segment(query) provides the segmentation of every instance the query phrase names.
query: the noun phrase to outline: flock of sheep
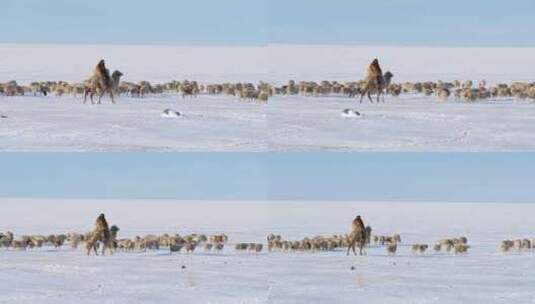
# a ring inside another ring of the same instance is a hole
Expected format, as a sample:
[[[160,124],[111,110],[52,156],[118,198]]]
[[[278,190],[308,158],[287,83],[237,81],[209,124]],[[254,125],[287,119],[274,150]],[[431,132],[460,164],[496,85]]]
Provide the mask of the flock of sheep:
[[[525,239],[507,240],[502,241],[501,245],[500,247],[503,252],[507,252],[515,250],[518,251],[533,250],[531,249],[535,250],[535,238],[531,239],[529,239],[523,238]]]
[[[216,234],[209,236],[202,234],[191,234],[182,236],[178,234],[171,234],[137,236],[133,238],[117,238],[119,229],[115,224],[110,229],[112,241],[111,251],[127,252],[168,249],[170,253],[192,253],[199,249],[205,252],[221,253],[228,243],[228,236],[224,234]],[[25,250],[38,249],[44,247],[52,247],[57,249],[67,245],[74,250],[82,244],[87,243],[87,253],[90,254],[90,249],[88,241],[91,233],[82,234],[78,233],[43,235],[25,235],[15,238],[12,232],[0,233],[0,248],[19,250]],[[350,246],[351,239],[349,235],[316,236],[308,237],[298,240],[283,239],[280,235],[270,234],[267,237],[267,251],[284,253],[295,252],[314,252],[344,250]],[[432,246],[433,252],[441,252],[457,254],[466,254],[470,248],[466,237],[440,239]],[[395,255],[401,242],[401,235],[395,234],[390,236],[380,235],[373,235],[371,233],[366,235],[366,246],[385,247],[386,254],[391,256]],[[516,240],[504,240],[499,247],[502,252],[535,250],[535,239],[518,239]],[[263,243],[236,243],[232,245],[236,253],[262,253],[265,248]],[[410,247],[413,254],[418,255],[425,254],[430,248],[428,244],[411,244]]]
[[[119,81],[122,73],[115,71],[113,92],[117,95],[121,95],[140,98],[145,96],[157,94],[178,94],[183,97],[196,96],[200,94],[215,95],[219,94],[238,97],[242,100],[267,102],[269,97],[277,95],[330,96],[342,96],[353,97],[361,95],[365,81],[351,82],[324,81],[318,82],[305,81],[297,82],[290,80],[286,85],[274,85],[263,82],[257,84],[249,83],[236,83],[202,84],[195,81],[175,81],[159,84],[153,84],[147,81],[142,81],[138,83]],[[472,81],[432,82],[416,82],[390,83],[391,76],[386,84],[385,93],[395,97],[403,93],[417,93],[429,96],[435,96],[440,100],[448,100],[452,95],[455,99],[470,102],[492,98],[504,98],[535,99],[535,83],[519,82],[489,86],[483,81],[476,86]],[[0,96],[35,95],[47,95],[51,94],[58,96],[69,94],[75,96],[84,94],[85,83],[72,83],[61,81],[34,82],[28,85],[20,85],[13,81],[5,83],[0,83]]]
[[[262,82],[256,85],[249,83],[200,84],[196,81],[175,81],[159,84],[152,84],[147,81],[142,81],[138,83],[126,82],[119,80],[122,75],[119,71],[115,71],[112,75],[112,88],[115,95],[122,95],[137,98],[141,98],[152,95],[164,94],[178,94],[184,98],[189,97],[196,97],[200,94],[206,94],[213,95],[222,94],[236,96],[243,100],[263,102],[267,102],[270,92],[271,87],[267,84]],[[0,83],[0,96],[22,96],[26,95],[41,96],[46,96],[51,95],[58,96],[71,95],[75,97],[84,95],[87,88],[85,83],[71,83],[63,81],[32,82],[28,85],[20,85],[15,81],[11,81],[6,83]]]

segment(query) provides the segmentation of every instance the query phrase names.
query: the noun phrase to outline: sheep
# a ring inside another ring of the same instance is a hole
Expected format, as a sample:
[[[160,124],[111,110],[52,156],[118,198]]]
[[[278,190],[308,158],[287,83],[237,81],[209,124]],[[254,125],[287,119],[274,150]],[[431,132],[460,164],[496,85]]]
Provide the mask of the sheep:
[[[514,240],[513,243],[513,247],[517,250],[522,250],[522,240],[520,239],[516,239],[518,240]]]
[[[77,249],[77,248],[79,244],[82,240],[83,235],[76,233],[69,233],[67,236],[67,240],[68,240],[71,247],[71,249]]]
[[[393,243],[388,243],[386,246],[386,248],[388,255],[395,255],[395,254],[397,250],[397,242],[391,242]]]
[[[216,252],[220,252],[222,251],[224,247],[224,243],[217,243],[215,246],[215,250]]]
[[[530,240],[528,239],[523,239],[522,242],[521,248],[524,249],[532,249],[532,244]]]
[[[260,253],[263,249],[263,244],[257,243],[259,244],[255,244],[255,248],[254,249],[256,253]]]
[[[375,245],[379,242],[379,236],[375,235],[373,237],[373,241]]]
[[[0,247],[10,247],[14,239],[14,236],[12,232],[8,231],[4,234],[0,234]]]
[[[209,252],[212,251],[213,247],[214,247],[212,243],[206,243],[204,246],[205,251]]]
[[[235,246],[235,250],[238,251],[246,251],[248,248],[248,244],[246,243],[237,243]]]
[[[413,244],[411,247],[413,253],[416,254],[418,253],[423,254],[428,249],[428,245],[424,244]]]
[[[197,244],[197,242],[188,242],[185,244],[186,252],[187,253],[193,253],[195,251]]]
[[[174,252],[180,252],[184,246],[184,244],[174,244],[176,245],[171,245],[169,246],[170,254],[172,254]]]
[[[228,240],[228,236],[224,234],[220,234],[216,235],[211,235],[209,239],[211,243],[226,243]]]
[[[455,254],[460,254],[467,253],[468,249],[471,247],[467,245],[462,243],[459,243],[454,245],[454,250]]]
[[[439,99],[444,101],[448,99],[450,95],[450,91],[446,88],[442,88],[438,93],[438,95]]]
[[[501,251],[505,252],[509,252],[514,246],[514,242],[510,240],[503,240],[500,246]]]

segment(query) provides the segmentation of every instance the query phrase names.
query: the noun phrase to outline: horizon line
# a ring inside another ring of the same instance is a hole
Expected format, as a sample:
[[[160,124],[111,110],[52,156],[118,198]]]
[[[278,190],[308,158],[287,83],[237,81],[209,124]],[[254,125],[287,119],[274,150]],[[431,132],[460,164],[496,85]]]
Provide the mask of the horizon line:
[[[148,198],[110,198],[86,197],[88,198],[74,197],[42,197],[38,196],[34,197],[28,196],[30,197],[0,197],[0,205],[2,201],[11,200],[17,200],[21,201],[25,200],[40,200],[44,201],[48,200],[73,201],[112,201],[116,202],[131,201],[162,201],[182,203],[183,202],[215,202],[226,203],[230,202],[273,203],[298,202],[307,203],[324,203],[329,202],[352,203],[430,203],[434,204],[439,203],[470,204],[530,204],[535,203],[535,201],[527,200],[495,201],[481,200],[453,200],[449,201],[445,200],[420,199],[380,200],[365,200],[343,199],[331,199],[327,200],[323,199],[269,199],[248,199],[240,198],[230,199],[226,198],[218,199],[188,199],[156,197]]]
[[[232,48],[247,47],[254,48],[276,46],[315,47],[353,47],[374,48],[378,47],[391,48],[439,48],[462,49],[535,49],[535,44],[531,45],[510,45],[506,46],[494,45],[447,45],[435,44],[431,45],[421,44],[370,44],[348,43],[286,43],[278,42],[243,44],[232,43],[224,44],[196,43],[189,44],[173,43],[154,43],[132,42],[115,42],[111,43],[107,42],[0,42],[0,46],[135,46],[158,47],[224,47]]]

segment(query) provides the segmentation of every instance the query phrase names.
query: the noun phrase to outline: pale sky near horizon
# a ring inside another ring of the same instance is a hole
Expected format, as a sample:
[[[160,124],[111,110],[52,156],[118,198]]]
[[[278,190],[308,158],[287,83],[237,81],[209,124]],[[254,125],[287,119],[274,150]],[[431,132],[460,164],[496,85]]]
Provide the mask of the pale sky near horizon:
[[[269,43],[300,44],[410,45],[441,46],[535,46],[535,39],[532,34],[535,24],[535,1],[527,0],[494,1],[482,0],[458,0],[440,1],[418,0],[249,0],[198,0],[194,1],[176,0],[90,0],[2,0],[2,10],[0,43],[89,43],[144,44],[211,45],[263,45]]]
[[[510,202],[535,202],[535,153],[352,153],[306,152],[302,153],[2,153],[0,160],[0,197],[41,198],[153,199],[202,200],[294,200],[389,201]]]

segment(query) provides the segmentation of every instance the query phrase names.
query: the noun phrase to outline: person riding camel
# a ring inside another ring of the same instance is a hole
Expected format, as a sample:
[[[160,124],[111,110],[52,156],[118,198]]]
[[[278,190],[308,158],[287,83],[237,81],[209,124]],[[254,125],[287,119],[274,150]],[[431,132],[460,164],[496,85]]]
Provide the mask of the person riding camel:
[[[102,58],[97,65],[95,67],[93,74],[95,80],[99,82],[101,87],[104,88],[109,88],[111,85],[111,78],[109,72],[109,71],[105,66],[105,62]]]
[[[359,215],[353,220],[352,225],[352,231],[361,231],[365,233],[366,228],[365,227],[365,226],[360,215]]]
[[[381,85],[383,80],[383,74],[377,58],[375,58],[372,62],[368,68],[367,75],[367,79],[375,81],[377,85]]]
[[[105,243],[110,240],[110,230],[107,222],[105,218],[104,214],[100,214],[97,219],[94,226],[93,233],[96,236],[100,236],[102,241]]]
[[[348,256],[351,249],[353,252],[356,256],[355,246],[358,245],[361,256],[363,253],[363,249],[366,244],[366,228],[359,214],[352,222],[352,231],[349,236],[349,245],[348,247],[347,254]]]

